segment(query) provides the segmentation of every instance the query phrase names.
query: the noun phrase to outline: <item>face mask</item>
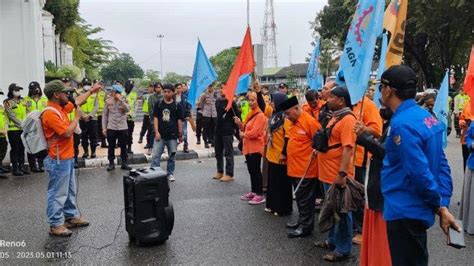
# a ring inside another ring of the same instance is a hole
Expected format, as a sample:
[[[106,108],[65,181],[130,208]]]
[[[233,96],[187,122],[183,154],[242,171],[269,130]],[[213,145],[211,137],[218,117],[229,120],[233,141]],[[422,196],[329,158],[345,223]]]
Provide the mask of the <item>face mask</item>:
[[[21,95],[20,91],[13,91],[13,96],[18,97]]]
[[[91,86],[87,85],[83,87],[85,91],[87,91],[91,89]]]
[[[383,118],[381,119],[388,120],[386,121],[390,120],[393,114],[392,110],[389,108],[381,108],[379,112],[381,117]]]

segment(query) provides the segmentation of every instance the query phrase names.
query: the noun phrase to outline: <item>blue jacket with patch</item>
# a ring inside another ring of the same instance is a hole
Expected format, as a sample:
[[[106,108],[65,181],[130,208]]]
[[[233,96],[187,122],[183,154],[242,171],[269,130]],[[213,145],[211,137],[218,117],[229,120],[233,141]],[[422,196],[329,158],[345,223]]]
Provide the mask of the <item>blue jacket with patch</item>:
[[[428,228],[434,224],[434,211],[441,206],[448,207],[453,188],[450,170],[442,145],[443,126],[430,113],[418,106],[414,100],[405,100],[398,108],[393,115],[385,145],[386,150],[381,175],[381,186],[385,202],[384,209],[384,219],[389,221],[407,218],[421,220]]]

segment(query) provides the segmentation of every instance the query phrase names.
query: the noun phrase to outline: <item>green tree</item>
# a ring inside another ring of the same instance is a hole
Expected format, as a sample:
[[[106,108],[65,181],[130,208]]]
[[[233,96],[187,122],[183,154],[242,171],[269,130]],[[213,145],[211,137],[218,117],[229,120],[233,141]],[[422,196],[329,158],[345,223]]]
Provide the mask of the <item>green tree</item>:
[[[77,23],[81,21],[81,19],[78,10],[79,4],[79,0],[54,0],[50,1],[46,1],[44,9],[49,12],[54,16],[53,22],[56,26],[55,31],[59,34],[62,41],[64,41],[62,34],[69,28],[73,26]]]
[[[336,71],[338,66],[336,64],[337,55],[341,54],[339,53],[337,45],[333,40],[329,39],[323,39],[322,41],[321,39],[320,50],[320,57],[319,64],[321,73],[325,78],[326,79],[327,77],[332,75],[334,71]]]
[[[133,59],[128,53],[123,53],[118,55],[103,67],[100,72],[101,75],[106,82],[110,82],[114,80],[126,80],[130,78],[143,78],[144,73],[141,67],[135,63]]]
[[[210,60],[218,76],[217,81],[220,82],[226,82],[229,76],[240,49],[240,47],[234,47],[223,50],[214,56],[210,57]]]
[[[187,82],[191,80],[191,77],[185,75],[181,75],[174,72],[168,72],[163,79],[163,83],[175,84],[178,83],[183,83]]]
[[[286,81],[287,79],[287,84],[290,89],[298,87],[297,86],[297,84],[295,72],[292,70],[291,70],[287,72]]]
[[[160,80],[159,75],[159,71],[149,69],[147,70],[146,70],[143,78],[141,79],[136,80],[136,84],[139,84],[140,87],[148,87],[150,83],[155,82],[159,82]]]

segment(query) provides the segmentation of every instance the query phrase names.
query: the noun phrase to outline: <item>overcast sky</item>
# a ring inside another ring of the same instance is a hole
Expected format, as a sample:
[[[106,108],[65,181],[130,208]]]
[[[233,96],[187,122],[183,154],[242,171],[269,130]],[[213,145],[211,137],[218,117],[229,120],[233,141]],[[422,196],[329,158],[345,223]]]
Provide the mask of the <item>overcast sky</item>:
[[[159,70],[159,41],[156,35],[161,34],[165,35],[163,42],[163,72],[174,72],[191,75],[193,67],[197,41],[199,37],[209,57],[224,49],[234,46],[240,46],[245,32],[246,20],[246,0],[95,0],[81,0],[80,9],[81,16],[90,24],[102,27],[104,31],[99,36],[112,41],[114,46],[121,52],[129,53],[144,70],[149,69]],[[290,45],[291,47],[291,63],[303,63],[305,58],[311,51],[312,31],[309,24],[314,18],[316,14],[327,2],[326,0],[274,0],[275,21],[277,26],[277,49],[279,66],[288,66],[290,61]],[[261,43],[260,33],[264,18],[265,0],[250,0],[250,21],[253,43]]]

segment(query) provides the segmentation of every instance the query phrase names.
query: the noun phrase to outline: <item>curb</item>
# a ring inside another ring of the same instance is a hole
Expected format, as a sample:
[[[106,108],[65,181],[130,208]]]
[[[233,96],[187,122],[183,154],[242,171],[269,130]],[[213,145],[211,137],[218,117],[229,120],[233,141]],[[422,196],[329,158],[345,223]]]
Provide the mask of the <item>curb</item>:
[[[178,151],[176,154],[175,160],[179,161],[184,160],[190,160],[210,158],[214,158],[215,154],[214,149],[202,149],[200,150],[190,150],[189,153],[185,153],[182,151]],[[98,158],[90,159],[85,159],[79,158],[78,162],[79,164],[79,168],[95,168],[105,166],[107,166],[109,162],[107,157],[102,157]],[[129,165],[144,164],[151,163],[152,156],[147,154],[139,153],[141,154],[129,154],[128,159]],[[168,159],[168,153],[163,153],[160,160],[164,161]],[[234,151],[234,156],[242,155],[240,151],[235,146]],[[116,156],[115,161],[117,165],[121,165],[121,160],[120,156]]]

